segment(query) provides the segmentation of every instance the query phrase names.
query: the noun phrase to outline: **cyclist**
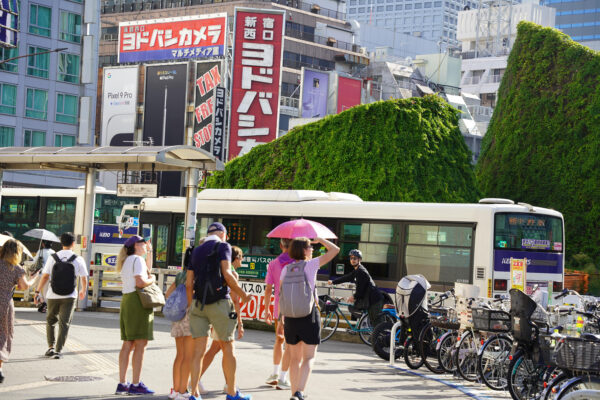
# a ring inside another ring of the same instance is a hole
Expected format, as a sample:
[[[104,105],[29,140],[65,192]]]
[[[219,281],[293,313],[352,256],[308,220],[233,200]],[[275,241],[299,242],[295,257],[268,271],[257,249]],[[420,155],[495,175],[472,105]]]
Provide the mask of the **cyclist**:
[[[350,312],[353,314],[356,312],[360,313],[366,309],[369,315],[369,319],[371,326],[375,326],[375,322],[381,313],[384,302],[384,298],[382,294],[375,284],[368,271],[361,263],[362,259],[362,253],[359,249],[354,249],[349,251],[350,262],[353,267],[353,271],[343,276],[333,280],[328,281],[329,284],[337,284],[347,282],[354,282],[356,285],[356,290],[353,296],[349,297],[349,302],[354,304],[348,307]]]

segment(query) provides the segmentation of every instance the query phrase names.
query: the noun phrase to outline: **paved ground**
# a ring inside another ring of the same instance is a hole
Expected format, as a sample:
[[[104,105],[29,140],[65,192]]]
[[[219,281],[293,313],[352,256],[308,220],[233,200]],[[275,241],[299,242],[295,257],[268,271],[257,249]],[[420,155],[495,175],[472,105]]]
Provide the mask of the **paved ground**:
[[[121,344],[118,323],[118,313],[76,312],[62,360],[50,360],[43,357],[45,349],[45,316],[32,309],[17,308],[15,334],[11,360],[2,367],[7,380],[0,387],[0,399],[119,399],[123,397],[113,395],[117,382],[118,370],[117,359]],[[422,377],[411,371],[394,369],[375,356],[367,346],[360,344],[330,341],[321,345],[307,392],[311,400],[330,399],[426,399],[507,398],[505,394],[498,395],[477,385],[464,386],[446,376]],[[243,391],[254,395],[254,399],[287,400],[291,394],[263,385],[264,380],[271,371],[271,350],[275,336],[269,332],[250,330],[237,345],[238,363],[238,382]],[[143,381],[158,392],[153,398],[165,398],[171,386],[171,366],[175,353],[174,342],[170,335],[170,322],[158,317],[155,323],[155,340],[148,346],[142,376]],[[221,392],[224,382],[220,367],[219,355],[203,380],[209,392],[203,399],[223,399]]]

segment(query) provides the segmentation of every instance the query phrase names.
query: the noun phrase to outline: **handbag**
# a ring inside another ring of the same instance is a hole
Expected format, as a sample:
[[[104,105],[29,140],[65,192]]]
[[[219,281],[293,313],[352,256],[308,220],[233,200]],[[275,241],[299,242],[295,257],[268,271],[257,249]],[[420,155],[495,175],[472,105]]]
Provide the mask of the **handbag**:
[[[139,296],[142,306],[147,309],[152,309],[156,307],[160,307],[165,305],[165,298],[162,292],[156,283],[150,285],[143,288],[135,288]]]

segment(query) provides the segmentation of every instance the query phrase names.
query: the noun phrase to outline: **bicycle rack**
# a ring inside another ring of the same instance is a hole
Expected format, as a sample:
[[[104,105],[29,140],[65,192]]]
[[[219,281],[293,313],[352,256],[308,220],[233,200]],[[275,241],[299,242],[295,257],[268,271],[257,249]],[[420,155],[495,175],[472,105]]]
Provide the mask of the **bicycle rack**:
[[[402,321],[398,320],[393,326],[391,330],[390,337],[390,360],[389,365],[394,368],[395,358],[395,340],[397,328],[402,325]]]

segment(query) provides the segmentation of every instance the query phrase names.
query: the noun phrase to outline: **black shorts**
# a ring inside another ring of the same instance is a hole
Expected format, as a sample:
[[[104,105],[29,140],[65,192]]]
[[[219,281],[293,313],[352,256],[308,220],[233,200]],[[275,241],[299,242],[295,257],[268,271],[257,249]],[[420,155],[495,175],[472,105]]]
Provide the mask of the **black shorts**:
[[[298,318],[284,317],[284,335],[286,343],[293,345],[297,344],[301,341],[310,345],[320,345],[320,338],[321,324],[320,315],[316,307],[314,307],[312,313],[304,317]]]

